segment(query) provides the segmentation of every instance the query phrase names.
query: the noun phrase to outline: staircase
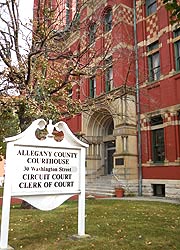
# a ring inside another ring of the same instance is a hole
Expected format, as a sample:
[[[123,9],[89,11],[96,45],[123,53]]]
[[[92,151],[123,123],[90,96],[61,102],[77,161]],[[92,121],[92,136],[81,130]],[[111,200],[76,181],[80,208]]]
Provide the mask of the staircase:
[[[112,178],[111,176],[101,176],[97,178],[97,179],[92,182],[86,182],[86,196],[104,197],[113,197],[115,196],[114,187],[113,187],[111,182]]]

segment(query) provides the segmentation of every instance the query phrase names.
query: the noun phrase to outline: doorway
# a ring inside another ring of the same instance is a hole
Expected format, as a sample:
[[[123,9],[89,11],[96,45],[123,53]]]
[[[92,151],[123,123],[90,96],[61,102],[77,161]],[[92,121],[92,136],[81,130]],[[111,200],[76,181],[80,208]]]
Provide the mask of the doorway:
[[[115,140],[107,142],[105,142],[105,157],[106,161],[105,166],[105,174],[108,175],[112,174],[113,168],[113,157],[115,150]]]

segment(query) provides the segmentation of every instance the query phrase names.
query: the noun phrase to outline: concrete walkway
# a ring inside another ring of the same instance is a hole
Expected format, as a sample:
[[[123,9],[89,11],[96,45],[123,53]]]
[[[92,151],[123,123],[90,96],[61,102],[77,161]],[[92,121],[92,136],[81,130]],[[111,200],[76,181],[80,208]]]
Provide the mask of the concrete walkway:
[[[85,197],[91,199],[91,198],[100,199],[119,200],[123,200],[140,201],[150,201],[163,202],[167,203],[178,204],[180,205],[180,198],[178,199],[173,199],[162,197],[148,197],[144,196],[140,197],[141,196],[129,197],[127,196],[119,198],[115,197],[103,197],[89,196]],[[12,196],[11,201],[11,205],[20,204],[21,204],[22,200],[17,198],[13,198]],[[70,199],[74,200],[77,200],[77,196],[75,194],[75,196]],[[0,207],[2,204],[2,197],[0,197]]]
[[[115,197],[109,198],[103,198],[101,199],[106,199],[125,200],[140,201],[154,201],[169,203],[176,204],[180,204],[180,198],[178,199],[173,199],[162,197],[148,197],[144,196],[140,197],[141,196],[137,196],[133,197],[125,197],[119,198]]]

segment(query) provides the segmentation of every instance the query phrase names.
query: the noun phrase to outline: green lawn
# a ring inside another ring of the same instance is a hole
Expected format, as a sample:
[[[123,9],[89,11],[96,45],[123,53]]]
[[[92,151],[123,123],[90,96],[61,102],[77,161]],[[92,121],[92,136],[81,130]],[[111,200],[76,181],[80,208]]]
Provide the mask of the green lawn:
[[[0,189],[0,197],[4,196],[3,195],[3,190],[4,190],[1,186]]]
[[[77,201],[68,201],[58,208],[54,210],[46,212],[37,210],[24,210],[17,207],[11,209],[9,236],[9,245],[13,246],[16,250],[20,249],[29,250],[114,250],[180,250],[180,205],[156,202],[139,201],[109,200],[86,200],[86,233],[90,235],[90,238],[78,240],[74,240],[70,237],[77,233]]]

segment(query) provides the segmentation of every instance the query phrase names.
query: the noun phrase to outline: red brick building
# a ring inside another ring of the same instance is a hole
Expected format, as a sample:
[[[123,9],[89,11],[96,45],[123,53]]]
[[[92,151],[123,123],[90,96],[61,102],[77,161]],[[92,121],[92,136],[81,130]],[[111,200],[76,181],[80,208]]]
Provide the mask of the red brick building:
[[[180,87],[179,83],[180,79],[180,29],[176,24],[171,25],[166,11],[161,0],[123,0],[95,1],[59,1],[59,9],[63,15],[60,30],[66,29],[78,11],[78,28],[68,39],[67,43],[70,49],[75,53],[86,48],[86,52],[81,60],[82,65],[86,65],[86,77],[81,76],[77,79],[78,83],[73,85],[72,92],[72,98],[79,98],[84,104],[82,113],[75,117],[67,119],[68,124],[75,134],[84,139],[90,144],[87,154],[87,184],[96,186],[96,184],[113,187],[118,184],[123,185],[127,193],[172,197],[178,198],[180,194]]]
[[[142,154],[142,167],[143,189],[143,194],[149,194],[173,197],[179,197],[180,193],[180,130],[180,70],[179,58],[180,48],[180,30],[177,24],[171,25],[168,14],[160,0],[154,1],[148,0],[145,5],[142,1],[137,1],[137,29],[139,64],[140,103],[141,115]]]

